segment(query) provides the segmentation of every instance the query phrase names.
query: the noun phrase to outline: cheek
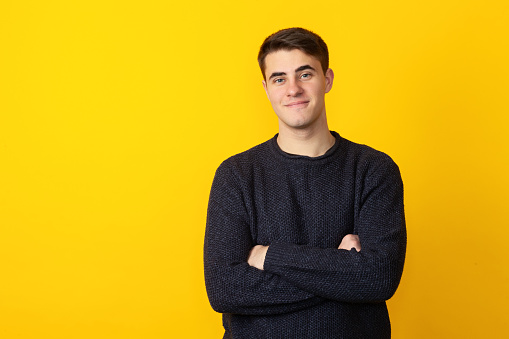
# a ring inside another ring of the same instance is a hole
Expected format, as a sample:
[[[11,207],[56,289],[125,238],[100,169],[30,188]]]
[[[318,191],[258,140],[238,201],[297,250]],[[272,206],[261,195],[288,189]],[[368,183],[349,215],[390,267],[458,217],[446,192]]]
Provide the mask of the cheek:
[[[271,90],[273,91],[269,91],[268,94],[269,99],[272,103],[276,103],[280,101],[282,97],[280,91],[279,91]]]

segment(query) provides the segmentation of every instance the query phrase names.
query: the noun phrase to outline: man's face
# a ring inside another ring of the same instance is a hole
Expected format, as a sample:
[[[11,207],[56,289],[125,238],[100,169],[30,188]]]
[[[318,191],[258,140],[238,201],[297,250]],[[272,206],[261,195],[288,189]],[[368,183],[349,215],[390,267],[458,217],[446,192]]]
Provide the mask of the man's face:
[[[279,120],[280,128],[299,129],[304,129],[312,127],[321,120],[326,119],[324,96],[331,90],[333,79],[333,71],[329,68],[324,76],[320,63],[316,58],[296,49],[288,51],[282,50],[268,54],[265,59],[265,74],[266,78],[263,82],[264,89]]]

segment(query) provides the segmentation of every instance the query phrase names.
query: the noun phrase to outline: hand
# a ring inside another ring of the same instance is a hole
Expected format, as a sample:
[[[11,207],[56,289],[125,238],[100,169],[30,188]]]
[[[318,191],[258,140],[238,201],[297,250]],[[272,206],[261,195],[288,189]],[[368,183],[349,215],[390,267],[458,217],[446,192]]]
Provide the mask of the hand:
[[[361,244],[358,235],[351,234],[347,234],[342,240],[338,248],[339,249],[352,250],[350,249],[355,248],[358,252],[361,251]]]
[[[263,270],[264,263],[266,254],[268,249],[268,246],[256,245],[251,250],[247,261],[249,265],[259,269]]]

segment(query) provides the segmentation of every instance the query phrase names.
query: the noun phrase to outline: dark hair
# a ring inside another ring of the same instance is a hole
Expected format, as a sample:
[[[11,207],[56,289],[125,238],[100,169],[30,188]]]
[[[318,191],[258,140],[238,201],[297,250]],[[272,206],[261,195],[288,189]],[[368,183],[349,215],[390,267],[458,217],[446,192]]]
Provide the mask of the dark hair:
[[[261,46],[258,56],[258,62],[264,78],[265,80],[265,59],[268,54],[282,50],[290,50],[297,49],[319,60],[321,64],[324,75],[329,67],[329,58],[327,45],[319,35],[303,28],[296,27],[281,30],[267,37]]]

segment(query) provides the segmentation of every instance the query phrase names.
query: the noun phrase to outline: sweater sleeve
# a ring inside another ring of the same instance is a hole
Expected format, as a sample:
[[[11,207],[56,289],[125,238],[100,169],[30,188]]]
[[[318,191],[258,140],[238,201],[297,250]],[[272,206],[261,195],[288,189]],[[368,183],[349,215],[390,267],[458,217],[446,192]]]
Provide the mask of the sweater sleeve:
[[[206,288],[210,303],[214,310],[221,313],[231,313],[251,315],[265,315],[285,313],[305,308],[320,303],[323,299],[299,288],[277,275],[266,271],[259,270],[247,264],[247,259],[252,248],[254,246],[249,225],[249,218],[242,192],[230,170],[223,163],[216,172],[210,195],[208,208],[204,250],[204,263]]]
[[[403,269],[406,247],[406,233],[403,200],[403,185],[397,165],[389,158],[377,167],[358,184],[359,188],[355,219],[354,231],[359,237],[362,249],[359,253],[354,249],[349,251],[332,248],[320,248],[284,243],[274,243],[270,245],[265,259],[264,270],[279,275],[304,290],[324,298],[347,302],[375,302],[387,300],[394,294],[399,284]]]

